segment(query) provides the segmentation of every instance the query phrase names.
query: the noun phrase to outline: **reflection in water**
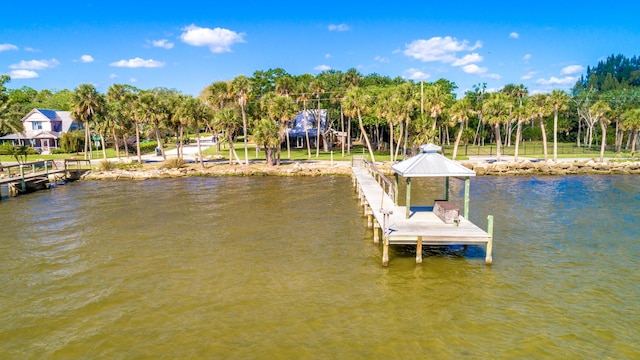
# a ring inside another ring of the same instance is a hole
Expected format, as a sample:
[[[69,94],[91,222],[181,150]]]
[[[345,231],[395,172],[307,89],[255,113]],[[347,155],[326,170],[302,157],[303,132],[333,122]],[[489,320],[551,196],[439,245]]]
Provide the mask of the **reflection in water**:
[[[633,215],[640,200],[640,186],[635,176],[572,177],[473,178],[470,219],[485,228],[487,214],[496,215],[494,266],[485,266],[482,248],[425,251],[424,263],[417,266],[411,250],[393,247],[389,267],[381,268],[381,249],[374,245],[348,177],[285,178],[198,178],[119,182],[80,182],[0,202],[0,353],[6,358],[406,358],[640,358],[637,325],[640,321],[638,224]],[[442,197],[441,185],[421,181],[412,182],[412,201],[427,203]],[[462,202],[463,184],[452,180],[451,201]]]

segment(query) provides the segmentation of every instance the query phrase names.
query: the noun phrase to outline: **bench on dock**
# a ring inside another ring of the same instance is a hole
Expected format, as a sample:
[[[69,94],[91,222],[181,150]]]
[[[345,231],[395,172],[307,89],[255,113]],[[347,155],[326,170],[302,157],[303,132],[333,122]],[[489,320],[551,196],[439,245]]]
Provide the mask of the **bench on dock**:
[[[459,223],[459,207],[452,203],[448,201],[444,200],[436,200],[434,204],[433,211],[435,215],[439,218],[446,224],[450,224]]]

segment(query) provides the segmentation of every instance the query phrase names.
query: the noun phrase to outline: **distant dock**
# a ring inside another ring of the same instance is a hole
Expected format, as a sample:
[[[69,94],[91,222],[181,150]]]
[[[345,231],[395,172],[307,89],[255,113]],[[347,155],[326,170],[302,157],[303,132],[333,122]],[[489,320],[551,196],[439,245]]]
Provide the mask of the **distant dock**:
[[[85,173],[91,170],[91,164],[89,160],[64,159],[63,166],[59,167],[54,160],[44,160],[25,163],[0,166],[0,198],[12,197],[45,189],[50,189],[52,185],[60,181],[64,182],[77,180]]]

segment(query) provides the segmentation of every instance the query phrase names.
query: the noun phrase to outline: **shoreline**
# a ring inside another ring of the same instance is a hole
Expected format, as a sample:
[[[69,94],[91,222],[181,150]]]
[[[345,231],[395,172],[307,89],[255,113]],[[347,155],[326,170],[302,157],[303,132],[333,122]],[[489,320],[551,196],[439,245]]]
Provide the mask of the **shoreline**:
[[[336,161],[332,163],[325,161],[297,161],[275,166],[268,166],[263,163],[251,163],[247,165],[230,165],[226,163],[205,163],[205,168],[201,169],[199,164],[189,163],[180,168],[166,168],[160,163],[148,163],[143,165],[142,169],[117,169],[93,171],[84,175],[81,179],[90,180],[140,180],[162,178],[210,176],[351,176],[351,161]],[[492,162],[471,160],[459,161],[464,166],[475,171],[477,176],[516,176],[549,175],[561,176],[570,175],[586,175],[593,174],[601,175],[640,174],[640,162],[618,161],[597,162],[591,159],[586,160],[560,161],[534,161],[526,160],[518,162]],[[387,175],[392,175],[391,163],[378,163],[378,168]]]

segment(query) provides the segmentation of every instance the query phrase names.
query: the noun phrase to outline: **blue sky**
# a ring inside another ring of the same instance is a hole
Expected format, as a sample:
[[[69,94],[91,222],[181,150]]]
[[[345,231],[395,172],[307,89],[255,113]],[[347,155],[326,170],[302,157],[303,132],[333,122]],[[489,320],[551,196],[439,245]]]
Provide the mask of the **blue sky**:
[[[353,67],[362,73],[429,81],[444,78],[457,83],[459,95],[476,84],[486,83],[488,88],[496,90],[509,83],[524,84],[532,93],[571,88],[585,69],[612,54],[640,55],[640,21],[636,20],[640,5],[608,6],[575,1],[551,1],[496,3],[456,1],[380,2],[351,3],[344,1],[219,2],[215,1],[152,2],[128,1],[36,1],[25,3],[14,1],[0,5],[3,13],[0,29],[0,73],[12,76],[9,88],[28,86],[38,90],[74,89],[80,84],[91,83],[104,93],[112,83],[127,83],[143,89],[163,86],[195,96],[211,82],[231,79],[239,75],[251,76],[254,71],[280,67],[293,75],[308,73],[315,75],[326,69],[345,71]]]

